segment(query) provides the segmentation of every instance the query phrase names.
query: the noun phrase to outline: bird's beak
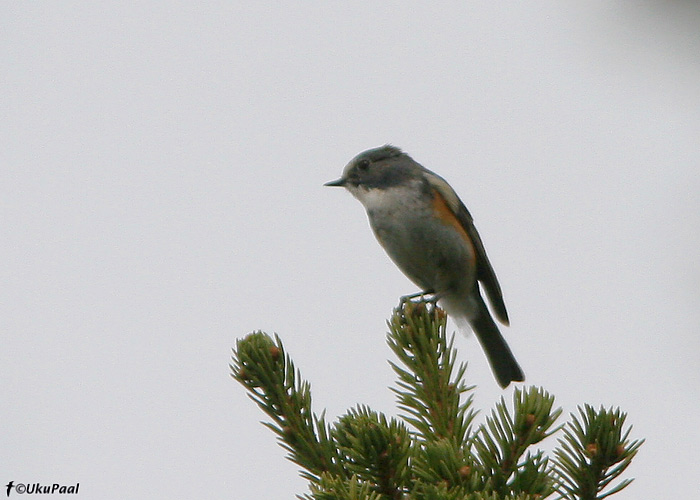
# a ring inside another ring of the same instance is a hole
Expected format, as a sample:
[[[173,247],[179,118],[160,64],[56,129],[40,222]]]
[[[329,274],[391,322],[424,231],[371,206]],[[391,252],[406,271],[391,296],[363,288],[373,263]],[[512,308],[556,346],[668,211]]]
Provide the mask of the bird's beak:
[[[334,181],[331,181],[324,184],[324,186],[337,187],[341,187],[345,186],[346,182],[346,179],[342,178],[341,178]]]

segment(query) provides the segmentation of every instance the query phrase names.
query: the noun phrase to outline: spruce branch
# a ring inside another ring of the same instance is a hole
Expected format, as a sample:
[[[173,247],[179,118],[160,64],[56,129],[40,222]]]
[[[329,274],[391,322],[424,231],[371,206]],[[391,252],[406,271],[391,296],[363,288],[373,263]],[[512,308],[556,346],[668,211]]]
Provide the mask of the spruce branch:
[[[602,407],[597,411],[589,404],[578,408],[579,416],[571,414],[572,419],[564,430],[564,437],[559,440],[560,447],[555,452],[555,471],[559,478],[557,491],[562,499],[581,500],[600,500],[620,491],[631,483],[632,479],[625,479],[614,485],[610,486],[628,467],[644,440],[634,440],[630,441],[629,437],[632,427],[624,428],[626,414],[617,409],[606,409]]]
[[[310,494],[298,498],[308,500],[541,500],[556,494],[567,500],[599,500],[619,491],[632,481],[628,478],[614,484],[629,465],[644,440],[629,440],[631,429],[624,426],[626,415],[619,410],[595,410],[587,405],[566,425],[552,461],[535,446],[562,428],[554,426],[562,411],[554,406],[554,397],[539,388],[515,388],[511,411],[502,397],[483,424],[474,430],[473,389],[465,383],[466,364],[457,365],[454,335],[447,337],[445,313],[432,304],[403,302],[390,318],[387,341],[398,360],[390,363],[399,379],[394,391],[402,418],[391,418],[358,404],[331,426],[311,411],[310,384],[302,379],[279,339],[257,331],[238,341],[233,353],[232,376],[247,388],[249,395],[271,420],[263,423],[276,434],[289,459],[302,467],[302,476],[310,481]]]
[[[531,476],[538,471],[544,472],[547,468],[546,460],[538,453],[532,455],[528,454],[522,462],[521,459],[528,448],[540,442],[558,430],[552,428],[562,409],[553,409],[554,397],[543,390],[532,387],[527,390],[515,389],[513,396],[513,415],[511,415],[503,397],[481,427],[474,441],[476,452],[484,466],[492,488],[503,495],[513,491],[522,491],[523,486],[533,487],[537,483],[538,494],[549,494],[553,489],[553,481],[535,481]]]
[[[342,417],[334,428],[332,434],[346,461],[345,467],[360,480],[369,482],[376,485],[376,491],[385,499],[400,500],[410,485],[411,472],[408,465],[411,452],[411,437],[405,425],[395,419],[388,420],[385,416],[369,409],[365,406],[359,406]]]
[[[454,333],[448,341],[446,333],[446,315],[442,309],[435,307],[429,309],[424,302],[415,303],[407,302],[401,307],[396,309],[388,325],[390,330],[387,336],[387,342],[403,366],[389,361],[398,378],[398,388],[391,388],[398,398],[398,406],[404,413],[403,418],[417,430],[421,440],[436,441],[447,438],[453,440],[459,447],[466,441],[475,413],[470,409],[473,401],[471,394],[461,403],[462,395],[474,389],[463,382],[467,364],[461,363],[455,370],[456,352],[454,348]]]
[[[302,475],[312,481],[318,481],[320,475],[325,472],[331,472],[338,475],[346,475],[337,447],[329,435],[330,431],[323,416],[317,417],[311,410],[310,384],[302,379],[300,373],[284,350],[281,340],[275,334],[275,341],[263,332],[255,332],[237,341],[237,345],[233,352],[232,376],[247,388],[249,396],[273,421],[263,423],[277,435],[281,446],[289,452],[288,458],[306,470]]]
[[[298,497],[303,500],[382,500],[383,497],[378,492],[374,491],[374,485],[368,482],[359,480],[358,476],[353,476],[350,478],[343,478],[326,473],[323,473],[320,477],[319,481],[310,483],[310,488],[311,494]]]

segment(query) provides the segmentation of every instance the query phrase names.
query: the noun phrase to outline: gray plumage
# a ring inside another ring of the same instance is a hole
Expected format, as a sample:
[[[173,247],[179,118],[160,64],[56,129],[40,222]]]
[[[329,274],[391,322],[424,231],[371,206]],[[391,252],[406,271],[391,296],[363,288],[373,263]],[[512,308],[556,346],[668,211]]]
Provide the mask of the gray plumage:
[[[525,380],[522,372],[481,297],[479,282],[483,288],[496,317],[505,325],[510,323],[500,287],[470,213],[450,186],[443,178],[422,166],[397,147],[386,145],[361,153],[351,160],[345,168],[341,178],[325,185],[344,187],[364,205],[372,228],[379,242],[390,257],[406,276],[423,290],[435,293],[441,306],[457,320],[466,320],[474,331],[501,386],[505,387],[512,381]]]

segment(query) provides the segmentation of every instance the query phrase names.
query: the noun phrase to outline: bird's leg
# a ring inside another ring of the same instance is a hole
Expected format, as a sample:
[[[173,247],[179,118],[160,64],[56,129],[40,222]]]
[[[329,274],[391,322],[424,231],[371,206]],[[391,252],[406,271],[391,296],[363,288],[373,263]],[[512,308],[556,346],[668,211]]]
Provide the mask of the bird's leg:
[[[403,296],[400,299],[400,304],[404,304],[408,301],[420,297],[420,302],[426,302],[436,304],[439,298],[435,291],[430,289],[419,292]],[[426,298],[426,296],[431,296],[430,298]]]
[[[437,311],[437,303],[440,297],[433,289],[428,289],[423,291],[407,295],[400,297],[399,308],[406,310],[406,305],[409,301],[412,305],[411,310],[422,311],[427,310],[433,312]],[[419,299],[414,302],[413,299]]]

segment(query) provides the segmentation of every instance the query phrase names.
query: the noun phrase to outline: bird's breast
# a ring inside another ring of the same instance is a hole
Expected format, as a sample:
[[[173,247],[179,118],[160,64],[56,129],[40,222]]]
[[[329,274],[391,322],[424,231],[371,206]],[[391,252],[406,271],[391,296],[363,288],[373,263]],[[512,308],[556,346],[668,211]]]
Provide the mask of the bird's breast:
[[[408,194],[397,189],[387,199],[386,194],[373,198],[370,194],[365,205],[372,228],[379,242],[399,268],[415,283],[424,289],[447,290],[468,286],[474,278],[474,260],[473,248],[465,238],[465,234],[461,226],[453,224],[447,213],[441,214],[434,205],[434,200],[419,201],[407,199]]]

